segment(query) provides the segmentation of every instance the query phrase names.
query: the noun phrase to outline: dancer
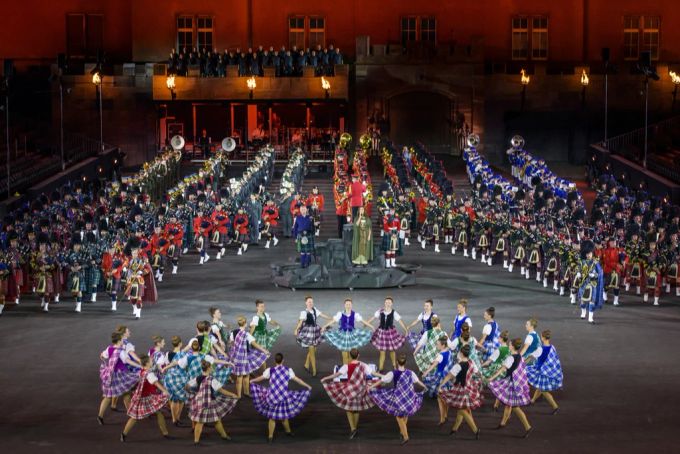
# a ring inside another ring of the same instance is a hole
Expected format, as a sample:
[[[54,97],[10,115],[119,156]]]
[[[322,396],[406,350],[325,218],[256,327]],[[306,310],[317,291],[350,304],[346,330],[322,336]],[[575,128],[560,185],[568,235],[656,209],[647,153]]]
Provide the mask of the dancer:
[[[297,343],[304,348],[308,348],[304,367],[314,378],[317,372],[316,365],[316,349],[322,340],[322,330],[318,323],[319,317],[329,320],[333,319],[326,315],[314,307],[314,302],[312,296],[305,296],[305,310],[301,311],[294,333]]]
[[[480,339],[479,344],[483,351],[482,360],[485,361],[497,350],[500,344],[499,339],[500,329],[496,321],[494,320],[495,316],[495,307],[488,307],[484,313],[484,318],[486,322],[482,332],[482,336]]]
[[[238,329],[232,332],[230,336],[231,348],[228,356],[230,361],[233,365],[233,372],[236,376],[236,395],[240,398],[242,394],[249,396],[249,387],[250,374],[258,370],[263,365],[270,354],[268,350],[257,343],[252,335],[246,331],[246,318],[241,316],[237,320]]]
[[[350,428],[350,433],[349,438],[354,439],[358,434],[359,412],[373,407],[374,403],[369,394],[369,385],[367,381],[368,371],[368,366],[359,360],[359,352],[357,348],[352,348],[349,352],[349,356],[351,360],[348,364],[344,364],[336,373],[323,378],[321,381],[332,402],[341,409],[345,409]],[[342,376],[348,377],[345,381],[335,381],[335,379]]]
[[[410,344],[415,349],[418,342],[424,333],[432,329],[432,322],[431,324],[432,317],[438,317],[433,311],[433,300],[429,299],[424,302],[423,311],[419,315],[419,317],[406,327],[409,332],[407,337]],[[411,332],[410,329],[417,325],[420,321],[422,325],[420,332],[418,333]]]
[[[389,352],[392,367],[396,369],[396,352],[404,343],[408,334],[408,330],[401,317],[393,308],[393,297],[387,297],[384,301],[384,307],[376,311],[374,315],[367,323],[371,324],[373,320],[378,319],[379,325],[372,335],[371,342],[379,351],[379,364],[378,368],[382,373],[385,360],[386,352]],[[396,329],[394,325],[395,321],[399,323],[405,332],[405,335],[400,334]]]
[[[192,395],[189,403],[190,409],[189,414],[191,419],[194,424],[194,444],[199,446],[202,430],[204,425],[210,423],[214,423],[215,429],[223,440],[227,441],[231,440],[222,423],[222,418],[233,411],[237,403],[240,396],[223,389],[222,384],[210,374],[211,368],[211,364],[205,360],[201,362],[201,375],[191,380],[187,385],[188,390]]]
[[[402,441],[402,445],[408,443],[409,437],[407,426],[408,418],[416,413],[422,405],[423,395],[415,390],[415,384],[419,385],[421,388],[426,389],[426,385],[421,381],[413,371],[406,369],[406,355],[400,354],[397,360],[397,366],[394,371],[388,372],[387,374],[380,376],[380,380],[372,384],[370,388],[370,394],[373,401],[380,409],[395,417],[399,428]],[[393,383],[392,387],[386,387],[384,386]]]
[[[167,390],[162,384],[157,375],[151,371],[153,364],[152,360],[147,354],[140,357],[142,368],[140,374],[139,383],[131,399],[127,414],[129,418],[123,430],[120,435],[120,441],[125,442],[130,431],[137,421],[145,419],[152,415],[156,415],[159,428],[164,438],[170,439],[166,424],[165,419],[161,410],[167,403],[169,394]]]
[[[505,330],[500,333],[499,340],[499,346],[482,365],[482,373],[487,383],[489,378],[493,376],[500,368],[504,360],[509,354],[509,334],[508,330]]]
[[[259,299],[255,301],[256,313],[253,317],[250,323],[250,333],[255,339],[258,344],[269,350],[274,344],[280,335],[282,330],[280,325],[276,321],[272,320],[268,313],[265,312],[266,307],[263,301]],[[275,327],[272,330],[267,328],[267,324],[271,324]]]
[[[221,310],[215,306],[209,308],[209,313],[211,317],[211,334],[218,339],[218,343],[220,347],[223,351],[226,351],[227,343],[229,339],[228,328],[222,320]]]
[[[552,395],[552,391],[563,388],[563,374],[560,360],[555,347],[551,345],[551,330],[544,330],[541,334],[542,345],[541,354],[535,363],[527,366],[526,371],[529,383],[536,390],[530,402],[535,403],[542,395],[553,409],[552,414],[557,414],[559,407]]]
[[[505,407],[501,421],[497,429],[501,429],[505,427],[512,413],[515,413],[520,420],[525,430],[524,438],[527,438],[533,429],[521,407],[529,404],[530,400],[529,393],[530,393],[528,380],[526,374],[525,364],[519,351],[522,345],[522,340],[516,337],[510,344],[510,354],[504,361],[500,369],[491,377],[488,386],[491,391],[496,398],[505,405]]]
[[[437,341],[442,337],[448,338],[447,334],[440,326],[440,319],[436,316],[431,316],[431,322],[432,328],[422,334],[420,339],[417,344],[414,351],[414,359],[420,371],[423,372],[430,366],[437,356],[439,351],[437,347]]]
[[[169,363],[163,370],[163,382],[169,394],[171,416],[173,425],[180,427],[181,414],[187,401],[187,396],[185,387],[189,380],[188,367],[189,353],[182,350],[182,339],[178,336],[173,336],[171,340],[173,350],[167,354]]]
[[[266,369],[261,376],[251,380],[250,387],[253,403],[258,413],[268,418],[268,442],[272,444],[276,425],[276,421],[281,421],[287,436],[293,436],[289,421],[300,413],[308,401],[312,387],[296,376],[293,370],[283,365],[283,354],[277,353],[275,357],[275,367]],[[305,388],[305,390],[293,391],[288,388],[288,384],[291,379]],[[269,388],[256,384],[264,380],[269,380],[270,384]]]
[[[161,381],[163,377],[163,370],[169,363],[167,355],[163,350],[165,347],[165,339],[161,336],[155,334],[152,338],[153,343],[153,347],[150,348],[147,355],[151,358],[152,364],[151,368],[156,374]]]
[[[525,361],[532,362],[540,355],[541,349],[541,344],[540,337],[536,331],[536,329],[538,322],[535,318],[530,318],[525,324],[525,328],[528,333],[524,340],[520,353]]]
[[[470,319],[466,312],[468,303],[467,299],[460,299],[457,305],[457,314],[453,322],[453,331],[450,337],[454,339],[461,335],[463,324],[467,324],[471,329],[472,325],[471,319]]]
[[[426,370],[422,373],[423,377],[423,381],[427,387],[428,394],[432,399],[436,396],[443,379],[453,366],[454,362],[454,356],[448,346],[448,338],[445,336],[441,336],[437,341],[437,345],[438,353],[434,360]],[[440,426],[444,421],[440,419]]]
[[[336,348],[341,351],[342,359],[344,365],[348,364],[350,357],[349,352],[353,349],[359,348],[367,344],[370,340],[372,336],[373,326],[363,320],[361,315],[352,309],[353,304],[351,299],[347,298],[344,302],[344,311],[336,314],[322,329],[325,339]],[[332,331],[326,331],[335,323],[339,323],[339,329]],[[361,323],[371,330],[368,330],[355,327],[357,323]]]
[[[117,331],[111,334],[111,345],[104,350],[100,355],[101,362],[100,371],[101,386],[103,398],[100,404],[99,411],[97,419],[100,425],[104,424],[104,415],[106,410],[112,403],[112,399],[122,396],[127,408],[130,401],[130,390],[138,383],[139,379],[138,374],[126,366],[135,367],[138,365],[124,355],[123,339],[121,333]]]
[[[475,439],[479,439],[480,431],[477,426],[471,412],[482,405],[482,396],[481,392],[482,384],[480,373],[473,361],[469,360],[472,350],[469,345],[464,345],[458,353],[458,362],[445,377],[442,381],[438,394],[439,409],[445,413],[440,414],[440,421],[446,421],[448,416],[448,408],[452,407],[457,409],[456,419],[449,435],[455,435],[464,419],[475,435]],[[447,389],[443,387],[453,378],[453,386]]]
[[[478,355],[477,350],[481,348],[476,339],[471,334],[469,325],[465,324],[462,327],[462,332],[460,336],[447,342],[448,347],[454,354],[454,358],[464,345],[469,345],[471,349],[469,356],[470,361],[474,363],[478,370],[481,370],[481,362]]]

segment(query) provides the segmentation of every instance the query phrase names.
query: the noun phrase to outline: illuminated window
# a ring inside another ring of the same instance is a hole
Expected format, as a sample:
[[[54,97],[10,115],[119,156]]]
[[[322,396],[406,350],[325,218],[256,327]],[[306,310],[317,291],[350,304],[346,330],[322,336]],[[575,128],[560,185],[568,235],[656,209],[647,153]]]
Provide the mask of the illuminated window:
[[[213,50],[213,21],[212,17],[206,16],[199,16],[197,19],[197,36],[198,40],[197,42],[199,49],[205,49],[209,51]]]
[[[193,16],[179,16],[177,19],[177,47],[178,51],[186,47],[189,51],[193,48],[194,44],[193,35]]]
[[[325,45],[325,19],[322,17],[309,17],[309,45],[308,47],[312,49],[319,45],[323,48]]]
[[[528,17],[514,17],[512,20],[512,60],[524,60],[528,58]]]
[[[436,42],[436,19],[433,17],[420,17],[420,40],[423,41]]]
[[[298,50],[305,47],[305,16],[295,16],[289,18],[289,44],[290,48],[297,46]]]
[[[541,60],[547,59],[548,55],[548,18],[544,16],[537,16],[532,18],[532,37],[531,41],[532,55],[532,59]]]
[[[414,16],[410,17],[403,17],[401,20],[401,41],[404,46],[409,42],[413,42],[417,41],[417,26],[418,18]]]
[[[653,60],[659,60],[660,31],[659,33],[660,25],[660,18],[657,16],[646,16],[643,18],[642,39],[642,50],[646,51],[650,51],[652,61]]]

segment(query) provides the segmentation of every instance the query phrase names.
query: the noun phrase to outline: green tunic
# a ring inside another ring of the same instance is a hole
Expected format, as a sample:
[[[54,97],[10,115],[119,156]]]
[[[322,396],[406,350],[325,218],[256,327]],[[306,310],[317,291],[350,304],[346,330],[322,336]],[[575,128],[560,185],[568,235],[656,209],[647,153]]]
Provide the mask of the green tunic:
[[[370,218],[364,216],[357,219],[358,220],[354,223],[352,245],[352,262],[357,265],[364,265],[373,260],[373,252],[372,227]]]
[[[278,338],[281,333],[281,327],[279,326],[271,329],[267,328],[267,318],[266,313],[258,316],[258,323],[253,333],[253,336],[258,344],[268,350],[272,347]]]

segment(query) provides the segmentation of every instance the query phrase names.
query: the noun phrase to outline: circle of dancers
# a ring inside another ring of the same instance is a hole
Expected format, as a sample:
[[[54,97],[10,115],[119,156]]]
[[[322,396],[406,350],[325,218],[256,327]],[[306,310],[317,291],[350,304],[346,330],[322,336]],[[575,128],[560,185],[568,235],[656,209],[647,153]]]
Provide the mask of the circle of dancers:
[[[198,321],[194,336],[185,343],[179,336],[172,336],[169,347],[162,336],[153,336],[152,345],[145,354],[137,354],[129,327],[119,326],[111,335],[111,343],[100,354],[100,372],[102,395],[97,420],[100,425],[112,423],[108,410],[122,411],[121,400],[128,415],[119,436],[121,443],[134,440],[133,430],[138,421],[153,417],[163,438],[170,439],[180,432],[174,428],[189,427],[183,415],[188,415],[195,445],[199,445],[206,425],[214,428],[221,440],[229,441],[228,417],[247,397],[267,427],[267,443],[274,442],[277,426],[282,426],[285,436],[294,437],[291,421],[304,410],[313,390],[308,380],[317,380],[317,352],[322,343],[341,352],[340,361],[320,382],[330,401],[346,414],[350,440],[359,436],[360,415],[374,406],[396,420],[401,445],[410,442],[408,423],[428,400],[436,400],[439,411],[439,426],[450,424],[449,436],[461,436],[463,422],[470,429],[469,438],[479,439],[481,432],[474,416],[487,398],[493,411],[500,411],[497,431],[506,428],[514,415],[524,429],[519,435],[526,439],[534,429],[525,409],[543,397],[553,415],[560,409],[553,394],[563,386],[562,366],[549,329],[538,331],[538,321],[532,317],[525,322],[525,333],[512,335],[498,325],[494,306],[484,310],[480,340],[472,336],[473,322],[467,312],[468,301],[462,299],[456,304],[457,314],[450,324],[438,317],[433,300],[423,302],[423,311],[408,326],[397,312],[394,299],[388,296],[367,320],[354,310],[352,299],[346,299],[335,315],[328,315],[315,307],[313,297],[306,296],[293,332],[298,345],[307,351],[303,370],[311,379],[305,380],[289,366],[282,353],[271,353],[283,329],[269,314],[263,301],[257,299],[252,318],[237,316],[233,327],[226,323],[219,308],[211,306],[208,320]],[[361,350],[369,344],[380,353],[378,365],[364,362]]]

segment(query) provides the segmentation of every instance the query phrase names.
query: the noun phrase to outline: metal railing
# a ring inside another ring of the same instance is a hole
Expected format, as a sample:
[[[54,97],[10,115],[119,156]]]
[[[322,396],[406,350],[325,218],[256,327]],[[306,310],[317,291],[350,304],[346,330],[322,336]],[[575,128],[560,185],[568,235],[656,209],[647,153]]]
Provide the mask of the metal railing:
[[[599,145],[614,153],[618,153],[627,146],[640,146],[644,145],[645,129],[644,127],[620,135],[609,138],[605,141],[598,142],[597,145]],[[649,139],[653,138],[654,133],[663,132],[670,129],[680,127],[680,116],[676,116],[647,126]]]

